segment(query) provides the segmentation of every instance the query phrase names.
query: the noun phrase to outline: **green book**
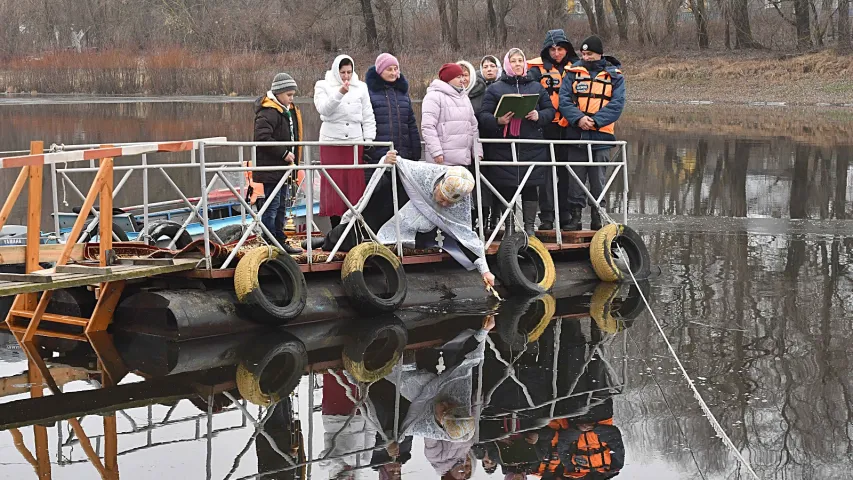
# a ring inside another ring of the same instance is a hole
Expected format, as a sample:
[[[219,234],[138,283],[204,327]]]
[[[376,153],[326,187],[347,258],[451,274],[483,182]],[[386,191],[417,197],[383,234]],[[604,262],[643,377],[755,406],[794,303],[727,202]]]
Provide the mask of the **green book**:
[[[538,103],[539,94],[506,94],[501,97],[494,113],[495,117],[500,117],[510,112],[514,112],[513,118],[523,119],[528,113],[535,109]]]

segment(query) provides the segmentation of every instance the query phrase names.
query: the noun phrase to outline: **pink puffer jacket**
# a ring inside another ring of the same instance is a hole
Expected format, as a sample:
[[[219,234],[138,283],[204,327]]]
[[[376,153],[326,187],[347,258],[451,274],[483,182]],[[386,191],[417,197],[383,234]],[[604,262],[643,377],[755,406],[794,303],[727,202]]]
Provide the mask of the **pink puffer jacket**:
[[[472,160],[472,153],[477,156],[482,156],[482,145],[478,142],[479,134],[477,121],[470,101],[466,93],[459,92],[446,82],[439,80],[433,80],[422,103],[422,120],[421,124],[422,134],[426,147],[426,161],[435,164],[435,156],[444,155],[444,165],[469,165]]]

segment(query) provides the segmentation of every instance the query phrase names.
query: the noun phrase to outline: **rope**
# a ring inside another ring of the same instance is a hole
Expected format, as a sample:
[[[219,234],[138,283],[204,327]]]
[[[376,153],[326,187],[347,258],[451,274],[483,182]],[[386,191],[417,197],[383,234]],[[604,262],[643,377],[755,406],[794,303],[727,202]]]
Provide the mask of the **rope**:
[[[760,478],[755,472],[747,461],[733,443],[709,408],[707,404],[698,390],[695,386],[694,382],[686,370],[675,351],[634,275],[633,271],[626,261],[627,269],[648,311],[671,354],[698,403],[709,423],[723,443],[730,449],[737,459],[745,468],[752,478],[759,480]],[[620,245],[616,244],[621,254],[624,258],[628,258]],[[612,219],[604,213],[605,218],[612,223]]]

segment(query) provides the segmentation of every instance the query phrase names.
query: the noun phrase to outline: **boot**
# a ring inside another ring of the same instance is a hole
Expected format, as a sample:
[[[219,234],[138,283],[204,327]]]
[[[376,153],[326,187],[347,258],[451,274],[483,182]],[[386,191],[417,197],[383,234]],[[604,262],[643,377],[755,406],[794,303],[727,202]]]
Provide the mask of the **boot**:
[[[301,242],[302,248],[306,250],[314,250],[318,248],[322,247],[325,241],[325,237],[321,236],[312,236],[312,244],[310,249],[308,246],[308,240],[307,238]]]
[[[582,209],[578,207],[570,207],[570,219],[565,223],[561,223],[561,229],[567,231],[576,231],[581,230]]]
[[[553,230],[554,228],[554,224],[553,220],[541,220],[541,216],[540,218],[540,224],[538,228],[540,230]]]
[[[602,221],[601,217],[600,210],[593,205],[591,208],[591,215],[590,230],[596,231],[602,228]]]
[[[525,233],[529,236],[535,236],[535,223],[536,217],[539,207],[538,201],[522,201],[522,214]]]
[[[303,251],[301,248],[293,246],[289,244],[286,238],[279,238],[278,240],[281,245],[286,253],[290,255],[297,255],[303,253]]]

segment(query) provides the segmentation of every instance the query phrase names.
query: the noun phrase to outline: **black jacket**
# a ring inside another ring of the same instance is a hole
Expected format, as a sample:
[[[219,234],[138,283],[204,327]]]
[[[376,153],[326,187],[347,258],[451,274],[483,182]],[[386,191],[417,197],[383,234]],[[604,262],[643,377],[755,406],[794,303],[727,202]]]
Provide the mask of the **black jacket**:
[[[265,95],[258,98],[254,103],[255,110],[254,141],[278,141],[282,142],[291,141],[300,141],[302,137],[302,129],[301,114],[295,105],[291,105],[290,114],[285,114],[283,108]],[[257,147],[257,166],[278,166],[285,165],[284,157],[290,152],[294,153],[297,163],[301,148],[296,147],[270,146],[270,147]],[[264,183],[277,183],[284,175],[285,171],[255,171],[252,176],[253,182]],[[292,129],[294,135],[291,137],[291,122],[295,122]]]
[[[543,140],[543,127],[551,123],[556,112],[546,91],[540,84],[529,77],[508,77],[505,72],[499,80],[487,88],[480,111],[477,115],[481,138],[514,138]],[[539,116],[537,123],[523,118],[519,137],[513,137],[508,128],[498,125],[494,113],[501,97],[506,94],[539,94],[538,110]],[[486,176],[494,186],[516,187],[520,184],[528,167],[500,167],[494,166],[484,168]],[[517,161],[550,161],[550,153],[546,145],[525,145],[517,144]],[[484,159],[495,161],[513,161],[511,144],[492,144],[484,143]],[[525,186],[534,186],[543,185],[545,181],[545,171],[543,167],[536,167]]]
[[[392,141],[399,156],[412,160],[421,160],[421,148],[420,137],[411,99],[408,93],[410,85],[402,74],[395,82],[389,83],[384,81],[374,67],[370,67],[365,75],[365,79],[374,113],[377,131],[376,141]],[[387,147],[373,149],[369,156],[373,163],[377,163],[388,150]]]

